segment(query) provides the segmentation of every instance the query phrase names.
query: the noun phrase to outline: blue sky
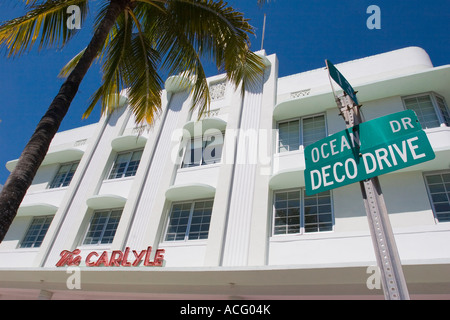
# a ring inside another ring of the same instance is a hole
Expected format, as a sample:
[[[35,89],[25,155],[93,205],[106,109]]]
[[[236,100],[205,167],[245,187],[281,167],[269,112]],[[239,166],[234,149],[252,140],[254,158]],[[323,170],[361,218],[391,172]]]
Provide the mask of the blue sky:
[[[398,1],[378,0],[343,0],[339,1],[323,0],[276,0],[261,8],[256,5],[256,0],[235,0],[227,2],[247,17],[255,28],[256,35],[251,37],[253,51],[260,50],[264,12],[267,14],[264,48],[268,54],[277,54],[279,61],[279,77],[323,67],[325,58],[338,63],[410,46],[419,46],[426,50],[435,66],[450,64],[450,43],[449,39],[450,21],[450,0],[402,0]],[[9,59],[0,55],[0,184],[4,184],[9,174],[4,165],[7,161],[18,158],[40,119],[57,93],[63,81],[56,77],[61,67],[77,53],[86,46],[92,34],[91,23],[88,21],[67,47],[62,49],[36,50],[17,58]],[[60,128],[61,131],[97,122],[100,115],[98,108],[87,120],[82,120],[81,116],[88,103],[90,96],[99,85],[101,78],[99,66],[94,64],[84,80],[74,101]],[[366,22],[370,15],[365,12],[370,5],[377,5],[381,10],[381,29],[368,30]],[[0,22],[17,17],[23,13],[20,6],[16,6],[0,1]],[[208,75],[216,74],[215,70],[208,68]]]

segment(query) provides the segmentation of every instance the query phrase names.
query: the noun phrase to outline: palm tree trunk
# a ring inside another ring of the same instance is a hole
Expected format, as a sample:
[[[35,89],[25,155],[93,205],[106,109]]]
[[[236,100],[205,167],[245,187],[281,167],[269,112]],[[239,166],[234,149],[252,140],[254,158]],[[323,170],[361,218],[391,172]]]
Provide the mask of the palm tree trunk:
[[[38,124],[31,138],[27,144],[20,157],[16,167],[9,176],[0,194],[0,242],[3,240],[32,181],[48,150],[50,144],[68,110],[70,105],[78,90],[80,84],[86,73],[102,47],[109,32],[117,18],[130,2],[132,0],[111,0],[104,18],[97,29],[79,62],[61,87],[57,95],[52,102],[47,111]]]

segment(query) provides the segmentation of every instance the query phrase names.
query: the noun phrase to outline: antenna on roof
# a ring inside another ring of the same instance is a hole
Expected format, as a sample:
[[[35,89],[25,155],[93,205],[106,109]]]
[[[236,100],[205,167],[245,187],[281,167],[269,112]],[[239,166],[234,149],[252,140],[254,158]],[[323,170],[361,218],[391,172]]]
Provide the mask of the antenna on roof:
[[[266,17],[266,13],[264,13],[264,19],[263,26],[262,37],[261,46],[261,50],[263,50],[264,40],[265,33]]]

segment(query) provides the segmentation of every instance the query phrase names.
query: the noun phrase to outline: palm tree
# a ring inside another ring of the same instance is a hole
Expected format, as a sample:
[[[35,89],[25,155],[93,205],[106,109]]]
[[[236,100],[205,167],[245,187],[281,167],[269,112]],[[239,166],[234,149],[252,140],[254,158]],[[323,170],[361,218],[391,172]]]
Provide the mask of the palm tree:
[[[47,152],[51,142],[65,116],[83,78],[95,59],[102,59],[103,83],[94,93],[90,104],[83,116],[87,117],[97,103],[101,102],[102,113],[111,113],[118,104],[119,94],[123,88],[128,88],[129,105],[138,121],[152,124],[161,107],[162,81],[157,71],[164,70],[169,74],[182,74],[192,80],[190,90],[194,107],[198,106],[202,113],[209,107],[210,99],[205,73],[200,58],[205,57],[214,63],[219,70],[226,72],[228,80],[236,86],[242,84],[242,92],[261,78],[264,67],[262,59],[250,51],[249,35],[254,30],[243,16],[221,0],[101,0],[102,4],[94,24],[95,31],[90,43],[62,69],[62,75],[68,76],[36,128],[20,157],[16,167],[9,176],[0,194],[0,242],[2,241],[35,175]],[[90,0],[23,0],[28,14],[0,25],[0,46],[4,47],[9,57],[18,56],[30,50],[39,39],[39,48],[47,48],[55,45],[64,46],[77,31],[67,28],[67,8],[72,5],[79,6],[83,22],[89,12]]]

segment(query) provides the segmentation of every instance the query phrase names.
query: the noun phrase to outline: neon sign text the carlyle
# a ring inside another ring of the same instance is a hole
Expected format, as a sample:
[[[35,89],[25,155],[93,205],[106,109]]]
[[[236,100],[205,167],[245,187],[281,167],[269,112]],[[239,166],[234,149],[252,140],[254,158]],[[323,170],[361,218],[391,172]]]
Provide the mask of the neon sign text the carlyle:
[[[100,253],[93,251],[86,256],[85,263],[86,267],[98,267],[102,266],[109,267],[131,267],[135,267],[140,265],[147,266],[161,266],[163,265],[165,249],[157,249],[153,259],[151,257],[152,248],[150,245],[146,250],[142,250],[139,252],[135,250],[130,250],[129,246],[123,251],[119,250],[115,250],[110,253],[107,250]],[[65,250],[60,253],[61,258],[56,264],[57,267],[70,266],[79,266],[82,261],[82,257],[80,256],[81,250],[79,249],[72,250],[74,251]]]

